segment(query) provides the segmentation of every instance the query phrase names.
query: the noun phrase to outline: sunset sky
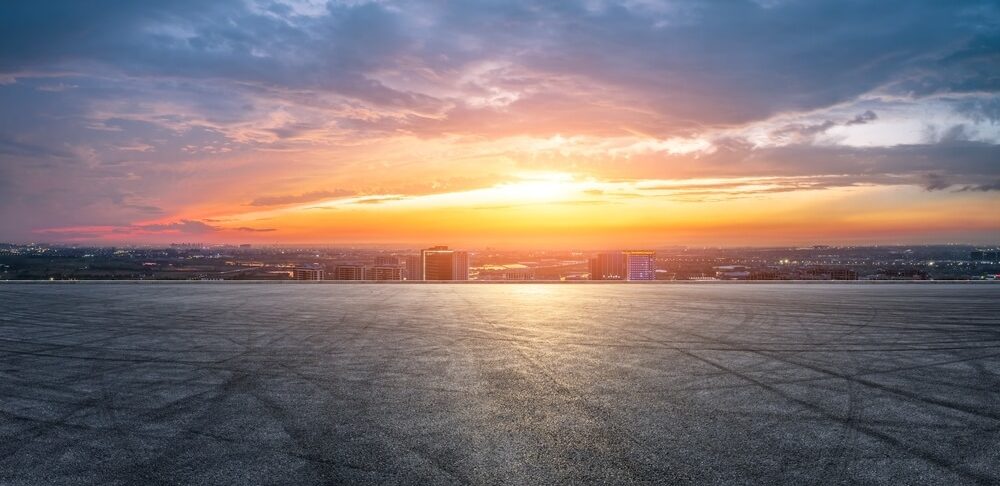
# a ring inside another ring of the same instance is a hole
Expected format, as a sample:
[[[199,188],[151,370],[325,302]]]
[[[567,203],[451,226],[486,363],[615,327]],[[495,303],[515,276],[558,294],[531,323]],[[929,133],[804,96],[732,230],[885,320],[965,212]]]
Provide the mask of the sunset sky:
[[[997,244],[1000,237],[1000,5],[993,1],[949,2],[771,0],[718,2],[680,1],[424,2],[287,0],[107,1],[2,2],[0,14],[0,240],[114,244],[175,242],[381,244],[576,248],[609,246],[949,243]]]

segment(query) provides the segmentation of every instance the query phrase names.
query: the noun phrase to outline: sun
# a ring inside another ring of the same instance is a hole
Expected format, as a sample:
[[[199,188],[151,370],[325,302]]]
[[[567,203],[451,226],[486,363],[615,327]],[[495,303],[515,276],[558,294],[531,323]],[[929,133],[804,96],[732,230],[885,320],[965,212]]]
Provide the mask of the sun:
[[[576,179],[572,174],[557,172],[531,172],[527,173],[516,173],[511,181],[498,183],[489,187],[443,194],[430,195],[410,200],[409,203],[422,206],[435,207],[466,207],[510,205],[514,206],[553,203],[567,201],[579,196],[586,187],[584,182]]]
[[[500,184],[483,191],[483,196],[490,198],[494,197],[508,202],[529,203],[539,203],[565,201],[580,192],[580,183],[574,180],[572,175],[563,173],[544,173],[529,175],[518,181]]]

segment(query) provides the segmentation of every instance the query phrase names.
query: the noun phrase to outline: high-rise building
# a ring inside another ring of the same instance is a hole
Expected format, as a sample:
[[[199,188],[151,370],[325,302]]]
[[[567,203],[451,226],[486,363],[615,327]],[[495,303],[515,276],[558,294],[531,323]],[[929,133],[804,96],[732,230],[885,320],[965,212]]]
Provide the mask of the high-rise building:
[[[422,255],[409,255],[403,258],[404,264],[404,271],[405,269],[404,278],[407,280],[423,280],[423,272]]]
[[[437,246],[421,251],[423,274],[423,280],[453,280],[453,251],[449,250],[446,246]]]
[[[436,246],[421,251],[421,261],[423,280],[468,280],[469,258],[468,252],[452,250],[445,246]]]
[[[305,265],[307,266],[297,267],[293,269],[293,280],[324,280],[325,277],[323,268],[318,265]]]
[[[452,270],[453,280],[460,280],[465,281],[469,280],[469,268],[470,264],[469,259],[469,254],[464,251],[454,251],[453,256],[453,272]]]
[[[395,281],[402,280],[402,276],[401,267],[394,265],[389,266],[375,266],[364,268],[365,280],[386,281]]]
[[[394,266],[399,265],[399,259],[395,256],[379,255],[374,258],[374,266],[379,267]]]
[[[622,252],[625,257],[626,277],[626,281],[643,281],[656,279],[656,260],[654,251],[644,250],[630,250]]]
[[[335,280],[364,280],[365,276],[365,268],[361,265],[339,265],[335,268],[334,277]]]
[[[655,280],[656,276],[656,269],[655,252],[644,250],[631,250],[618,252],[602,252],[589,260],[590,280],[634,281]]]
[[[625,255],[621,252],[603,252],[590,259],[589,266],[591,280],[626,280]]]

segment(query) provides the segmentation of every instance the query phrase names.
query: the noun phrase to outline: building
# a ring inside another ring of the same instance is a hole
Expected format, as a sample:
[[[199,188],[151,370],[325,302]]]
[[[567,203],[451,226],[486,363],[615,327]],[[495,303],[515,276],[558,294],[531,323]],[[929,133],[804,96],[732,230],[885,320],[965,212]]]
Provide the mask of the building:
[[[423,280],[423,274],[422,255],[408,255],[403,258],[404,268],[404,276],[405,280]]]
[[[445,246],[438,246],[427,249],[421,250],[423,280],[453,280],[453,252]]]
[[[647,250],[629,250],[622,253],[625,257],[626,281],[650,281],[656,279],[656,252]]]
[[[509,281],[521,281],[534,280],[535,276],[534,269],[522,264],[509,264],[505,265],[489,265],[478,268],[477,280],[487,280],[494,281],[498,280]]]
[[[752,272],[745,265],[724,265],[713,267],[715,271],[715,276],[721,280],[741,280],[750,279]]]
[[[647,250],[630,250],[618,252],[602,252],[589,260],[590,280],[621,281],[643,281],[656,279],[656,265],[655,252]]]
[[[858,276],[855,271],[847,268],[834,268],[830,270],[830,276],[832,280],[858,280]]]
[[[1000,256],[1000,250],[982,249],[977,249],[970,252],[970,259],[972,262],[987,263],[991,263],[997,261]]]
[[[748,280],[788,280],[792,278],[786,273],[778,269],[768,268],[769,269],[757,270],[749,272]]]
[[[835,267],[815,266],[806,268],[799,277],[808,280],[858,280],[857,272],[845,267]]]
[[[201,243],[171,243],[170,246],[173,249],[201,249],[205,247],[205,245]]]
[[[325,277],[323,268],[318,265],[305,265],[307,266],[297,267],[293,269],[292,276],[294,280],[313,281],[320,280],[324,280]]]
[[[625,280],[626,274],[626,269],[625,264],[626,260],[625,255],[621,252],[603,252],[590,259],[589,263],[590,277],[591,280]]]
[[[421,251],[422,280],[468,280],[469,272],[469,257],[467,252],[452,250],[445,246],[436,246]]]
[[[356,281],[365,279],[365,267],[361,265],[339,265],[335,267],[334,278],[336,280],[351,280]]]
[[[399,265],[399,261],[398,257],[394,256],[387,256],[381,255],[374,258],[374,266],[379,267],[395,266]]]
[[[469,266],[470,268],[469,254],[464,251],[455,251],[453,254],[453,272],[452,270],[453,280],[458,280],[465,281],[469,280]]]
[[[364,269],[365,280],[386,281],[397,281],[402,280],[402,270],[398,265],[377,266],[368,267]]]

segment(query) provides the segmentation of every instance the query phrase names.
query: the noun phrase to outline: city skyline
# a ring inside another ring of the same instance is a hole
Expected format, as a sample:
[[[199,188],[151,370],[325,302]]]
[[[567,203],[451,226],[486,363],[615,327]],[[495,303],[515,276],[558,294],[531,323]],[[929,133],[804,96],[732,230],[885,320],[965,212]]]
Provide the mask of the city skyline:
[[[680,247],[652,249],[552,250],[459,249],[445,246],[382,248],[306,247],[237,245],[173,244],[168,247],[95,247],[48,245],[15,245],[0,243],[0,281],[13,280],[298,280],[379,281],[577,282],[586,280],[609,282],[676,281],[814,281],[849,280],[890,281],[894,280],[995,281],[1000,277],[1000,245],[922,245],[870,247],[818,245],[803,247],[731,248],[700,248]]]
[[[1000,238],[1000,132],[996,70],[1000,41],[1000,7],[984,0],[940,3],[747,1],[727,3],[628,1],[462,3],[293,0],[224,0],[206,8],[183,1],[151,4],[109,0],[94,4],[10,2],[0,8],[0,168],[0,241],[112,245],[203,241],[207,243],[428,245],[441,240],[460,247],[549,248],[604,247],[942,244],[994,245]]]

